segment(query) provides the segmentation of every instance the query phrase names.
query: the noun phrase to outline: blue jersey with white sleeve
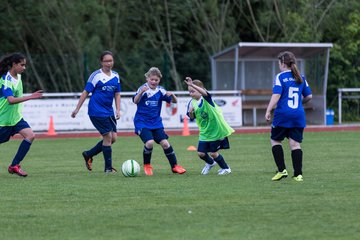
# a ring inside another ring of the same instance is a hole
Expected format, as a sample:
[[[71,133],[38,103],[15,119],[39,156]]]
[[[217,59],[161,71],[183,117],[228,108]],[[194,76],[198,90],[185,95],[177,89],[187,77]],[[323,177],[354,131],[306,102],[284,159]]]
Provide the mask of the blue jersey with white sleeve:
[[[114,116],[113,103],[114,98],[116,93],[121,92],[120,78],[117,72],[111,71],[110,77],[106,74],[100,69],[95,71],[91,74],[85,87],[85,90],[90,93],[91,92],[92,94],[90,98],[88,109],[88,115],[95,117],[105,117]]]
[[[156,129],[163,128],[163,125],[161,115],[162,102],[165,101],[170,104],[172,97],[166,95],[166,91],[162,86],[158,86],[153,90],[146,83],[140,87],[137,91],[133,98],[139,93],[144,86],[148,86],[150,88],[143,93],[137,105],[137,110],[134,119],[135,132],[138,133],[144,128],[151,129]]]
[[[273,90],[273,94],[280,94],[281,96],[277,104],[276,108],[274,112],[273,126],[279,126],[289,128],[305,128],[306,124],[305,116],[305,112],[302,103],[302,97],[305,97],[311,94],[311,90],[304,76],[302,76],[303,82],[299,84],[297,83],[295,78],[290,70],[277,74],[274,80]]]

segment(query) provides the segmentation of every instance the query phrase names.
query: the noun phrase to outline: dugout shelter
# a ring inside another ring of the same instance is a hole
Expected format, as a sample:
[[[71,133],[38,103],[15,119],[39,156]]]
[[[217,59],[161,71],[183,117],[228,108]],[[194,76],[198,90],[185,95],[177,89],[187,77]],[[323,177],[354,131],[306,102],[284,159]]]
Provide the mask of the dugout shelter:
[[[264,125],[265,121],[264,117],[267,105],[272,93],[272,86],[275,75],[280,72],[277,57],[280,52],[285,51],[290,51],[294,53],[297,59],[297,65],[301,73],[304,74],[312,90],[313,96],[312,101],[304,105],[307,118],[307,124],[314,125],[324,125],[326,122],[326,96],[330,49],[333,45],[330,43],[271,43],[240,42],[212,56],[211,57],[212,79],[212,90],[239,90],[242,97],[242,105],[243,125]]]

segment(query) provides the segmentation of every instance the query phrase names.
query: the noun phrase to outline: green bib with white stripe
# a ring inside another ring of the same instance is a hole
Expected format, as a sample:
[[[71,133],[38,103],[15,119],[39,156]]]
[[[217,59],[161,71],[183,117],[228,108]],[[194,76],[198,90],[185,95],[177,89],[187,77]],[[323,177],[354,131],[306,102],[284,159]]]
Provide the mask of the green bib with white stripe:
[[[14,104],[9,104],[8,100],[7,99],[3,94],[3,92],[0,95],[0,126],[13,126],[17,124],[23,117],[22,112],[22,103]],[[2,76],[0,79],[0,87],[1,91],[5,91],[6,91],[7,87],[11,89],[15,98],[22,97],[23,95],[23,87],[20,74],[19,76],[18,74],[18,79],[16,80],[11,77],[9,73],[7,73],[5,77],[5,79],[4,80]]]

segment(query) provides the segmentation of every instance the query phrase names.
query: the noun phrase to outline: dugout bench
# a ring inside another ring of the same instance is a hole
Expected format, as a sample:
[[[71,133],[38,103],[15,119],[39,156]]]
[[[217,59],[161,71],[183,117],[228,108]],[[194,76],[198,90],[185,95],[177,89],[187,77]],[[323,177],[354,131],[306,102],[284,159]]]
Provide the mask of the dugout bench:
[[[264,116],[269,102],[272,94],[272,90],[268,89],[247,89],[245,90],[241,90],[242,102],[242,106],[243,126],[247,126],[252,125],[252,126],[265,125],[266,123]],[[314,105],[310,102],[303,105],[306,112],[315,110]],[[261,119],[258,122],[258,118]]]

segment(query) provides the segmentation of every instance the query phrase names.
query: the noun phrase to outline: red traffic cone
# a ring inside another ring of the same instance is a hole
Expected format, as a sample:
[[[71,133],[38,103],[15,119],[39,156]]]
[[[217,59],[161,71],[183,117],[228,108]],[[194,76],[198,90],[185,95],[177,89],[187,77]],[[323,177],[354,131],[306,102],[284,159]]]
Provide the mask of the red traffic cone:
[[[183,121],[184,125],[183,127],[182,136],[189,136],[190,134],[189,128],[188,125],[188,121],[187,117],[184,117]]]
[[[50,136],[54,136],[58,134],[55,132],[54,124],[53,119],[53,118],[54,117],[50,116],[50,119],[48,131],[46,135]]]

